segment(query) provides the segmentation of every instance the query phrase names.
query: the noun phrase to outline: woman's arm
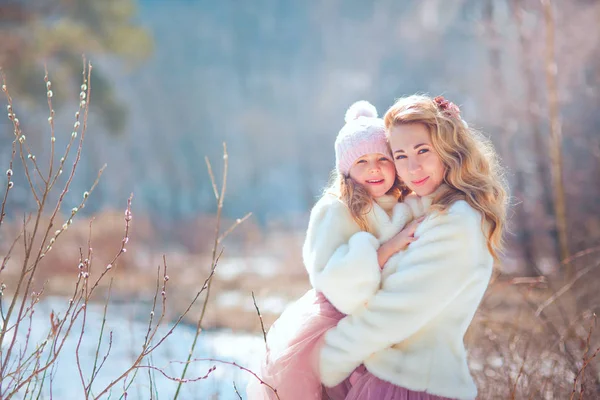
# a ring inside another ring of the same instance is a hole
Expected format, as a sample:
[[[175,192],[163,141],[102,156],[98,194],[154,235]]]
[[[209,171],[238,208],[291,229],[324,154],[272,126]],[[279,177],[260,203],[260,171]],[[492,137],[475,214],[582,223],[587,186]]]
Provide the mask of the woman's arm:
[[[337,326],[328,331],[320,356],[321,377],[324,384],[333,386],[339,383],[372,354],[408,338],[433,319],[451,303],[462,297],[469,300],[460,311],[472,316],[490,279],[492,260],[486,247],[481,225],[481,216],[464,202],[457,202],[445,214],[437,214],[426,219],[417,230],[418,238],[406,251],[392,257],[389,263],[396,263],[395,271],[385,281],[383,286],[368,303],[340,321]]]

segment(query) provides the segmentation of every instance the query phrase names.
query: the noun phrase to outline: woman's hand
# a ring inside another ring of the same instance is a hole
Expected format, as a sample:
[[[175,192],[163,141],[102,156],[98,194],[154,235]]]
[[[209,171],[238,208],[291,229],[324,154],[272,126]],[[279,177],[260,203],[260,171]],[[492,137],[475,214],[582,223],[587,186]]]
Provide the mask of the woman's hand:
[[[392,255],[407,248],[409,244],[418,239],[413,236],[420,223],[425,219],[424,215],[408,224],[405,228],[393,237],[383,244],[380,247],[378,251],[378,260],[380,268],[382,269]]]

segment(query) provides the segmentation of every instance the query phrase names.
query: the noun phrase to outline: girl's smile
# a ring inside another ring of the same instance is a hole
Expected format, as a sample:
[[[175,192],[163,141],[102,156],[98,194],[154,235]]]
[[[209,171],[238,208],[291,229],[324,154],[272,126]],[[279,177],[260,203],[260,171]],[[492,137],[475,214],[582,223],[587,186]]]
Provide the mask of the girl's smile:
[[[386,194],[392,187],[395,181],[395,168],[393,163],[386,155],[378,153],[371,153],[358,158],[354,163],[350,169],[349,175],[354,181],[367,189],[369,193],[373,198],[377,198]]]

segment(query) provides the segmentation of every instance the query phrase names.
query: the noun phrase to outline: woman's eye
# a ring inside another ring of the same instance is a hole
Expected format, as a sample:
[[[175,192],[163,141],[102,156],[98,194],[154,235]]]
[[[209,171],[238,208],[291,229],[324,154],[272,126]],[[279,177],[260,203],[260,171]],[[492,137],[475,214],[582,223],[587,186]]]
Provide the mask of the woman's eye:
[[[430,151],[429,150],[429,149],[420,149],[418,152],[418,154],[423,154]]]
[[[397,155],[395,158],[396,160],[405,159],[406,157],[406,155]]]

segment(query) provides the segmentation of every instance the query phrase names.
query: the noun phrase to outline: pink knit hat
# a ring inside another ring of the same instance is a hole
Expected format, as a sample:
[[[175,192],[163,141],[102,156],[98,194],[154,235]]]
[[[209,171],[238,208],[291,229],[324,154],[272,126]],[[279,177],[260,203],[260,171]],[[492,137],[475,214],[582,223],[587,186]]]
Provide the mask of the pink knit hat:
[[[375,107],[367,101],[361,100],[351,105],[345,115],[345,125],[339,132],[335,142],[336,166],[338,173],[347,176],[353,163],[359,158],[367,154],[376,153],[380,153],[387,156],[392,160],[392,157],[385,134],[384,122],[381,118],[377,118],[377,111]]]

